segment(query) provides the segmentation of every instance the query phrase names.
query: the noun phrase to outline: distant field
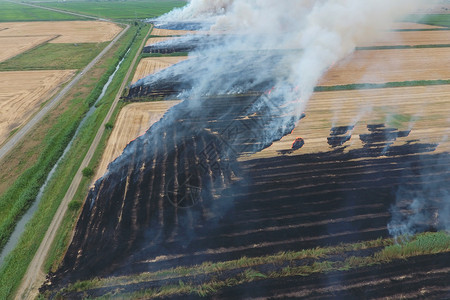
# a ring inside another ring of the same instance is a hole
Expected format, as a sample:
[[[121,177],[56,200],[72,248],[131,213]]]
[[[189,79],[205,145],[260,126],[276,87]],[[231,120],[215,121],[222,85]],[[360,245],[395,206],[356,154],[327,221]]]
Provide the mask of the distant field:
[[[382,37],[373,42],[365,44],[359,44],[358,46],[366,47],[369,46],[395,46],[406,45],[410,46],[425,45],[437,45],[450,44],[450,30],[439,30],[437,31],[413,31],[393,32],[389,32],[383,33]]]
[[[25,70],[48,69],[79,69],[83,67],[87,64],[106,46],[106,42],[110,41],[120,32],[121,28],[117,25],[112,23],[96,21],[67,21],[58,23],[50,22],[12,22],[0,23],[0,61],[4,60],[0,65],[0,70]]]
[[[25,21],[51,21],[74,20],[79,20],[84,18],[71,15],[60,13],[50,11],[32,7],[22,5],[9,2],[5,2],[0,0],[0,22]]]
[[[53,44],[47,43],[32,50],[19,55],[4,62],[0,63],[0,71],[13,70],[32,70],[55,69],[80,69],[87,65],[106,45],[106,43],[90,43],[74,45],[76,44]]]
[[[425,49],[402,49],[372,50],[356,51],[349,57],[329,70],[321,80],[318,86],[327,86],[344,85],[354,83],[381,83],[401,81],[435,80],[440,79],[450,79],[450,70],[447,68],[442,68],[442,63],[450,58],[450,48],[429,48]]]
[[[170,1],[150,0],[148,1],[118,1],[92,2],[88,1],[60,2],[51,2],[39,3],[39,5],[54,8],[105,18],[118,19],[140,19],[156,17],[168,12],[175,7],[181,7],[186,5],[186,1]]]
[[[411,17],[406,18],[406,21],[413,21],[413,22],[417,21],[417,22],[430,25],[441,26],[450,27],[450,14],[430,14],[424,16],[418,21],[417,20],[418,17],[415,15],[409,16]]]
[[[109,22],[93,21],[69,21],[56,23],[50,22],[24,22],[2,23],[0,24],[0,28],[4,28],[4,30],[0,31],[0,37],[13,36],[40,36],[44,35],[59,36],[51,42],[53,43],[81,43],[104,42],[112,40],[122,29],[117,25]]]

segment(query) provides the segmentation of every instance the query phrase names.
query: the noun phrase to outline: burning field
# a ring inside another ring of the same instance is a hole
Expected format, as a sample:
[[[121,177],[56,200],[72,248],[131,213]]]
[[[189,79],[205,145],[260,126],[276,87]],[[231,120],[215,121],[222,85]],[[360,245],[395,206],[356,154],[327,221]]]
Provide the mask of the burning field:
[[[133,83],[137,82],[138,80],[147,76],[153,74],[177,63],[187,59],[189,57],[183,56],[179,56],[175,57],[151,57],[142,59],[139,64],[136,70],[135,74],[133,78]]]
[[[119,156],[127,144],[138,137],[144,134],[150,126],[159,121],[166,111],[171,107],[179,103],[181,101],[165,101],[163,102],[135,103],[127,106],[122,109],[118,117],[110,137],[98,169],[95,178],[99,178],[105,173],[107,166]]]
[[[194,1],[159,20],[161,29],[181,29],[202,17],[212,30],[226,30],[229,34],[199,36],[161,42],[157,51],[189,48],[193,57],[135,82],[125,100],[131,102],[146,102],[161,98],[182,100],[165,106],[156,102],[129,104],[116,124],[110,142],[121,139],[121,146],[133,139],[96,182],[87,196],[70,245],[58,270],[50,275],[41,290],[48,297],[78,298],[103,296],[136,299],[166,297],[179,298],[205,296],[234,299],[242,297],[319,298],[346,298],[420,297],[440,299],[448,297],[450,238],[448,234],[450,163],[448,136],[448,100],[450,88],[449,84],[388,88],[342,89],[342,84],[393,82],[448,79],[449,74],[442,61],[448,57],[445,48],[407,49],[370,49],[354,51],[355,47],[372,43],[384,28],[378,22],[397,19],[405,10],[405,2],[367,1],[362,8],[359,1],[287,1],[273,6],[274,1]],[[165,115],[138,138],[138,128],[149,124],[144,112],[130,117],[130,112],[145,105],[150,110],[158,106]],[[338,17],[356,12],[364,16],[360,23]],[[313,92],[318,84],[336,88],[326,92]],[[440,38],[431,33],[430,46]],[[309,21],[297,24],[300,15]],[[133,134],[119,133],[132,127]],[[428,57],[428,63],[420,64],[420,58]],[[107,154],[104,161],[112,160],[113,155]],[[244,14],[247,27],[241,28]],[[428,33],[419,29],[418,36]],[[137,119],[136,125],[125,124]]]

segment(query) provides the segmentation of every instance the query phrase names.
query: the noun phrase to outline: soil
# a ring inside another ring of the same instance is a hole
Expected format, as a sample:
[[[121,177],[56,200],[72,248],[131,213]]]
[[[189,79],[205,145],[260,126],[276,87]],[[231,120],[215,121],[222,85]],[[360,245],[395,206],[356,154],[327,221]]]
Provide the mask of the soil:
[[[2,23],[2,26],[8,29],[0,31],[0,37],[25,36],[52,36],[59,35],[59,37],[51,41],[51,43],[94,43],[110,41],[122,30],[118,25],[109,22],[93,21],[66,21],[62,22],[16,22]]]
[[[53,70],[49,71],[22,71],[0,72],[0,144],[6,140],[11,132],[26,123],[29,118],[40,109],[42,103],[50,98],[58,90],[61,85],[69,80],[75,74],[76,70]]]

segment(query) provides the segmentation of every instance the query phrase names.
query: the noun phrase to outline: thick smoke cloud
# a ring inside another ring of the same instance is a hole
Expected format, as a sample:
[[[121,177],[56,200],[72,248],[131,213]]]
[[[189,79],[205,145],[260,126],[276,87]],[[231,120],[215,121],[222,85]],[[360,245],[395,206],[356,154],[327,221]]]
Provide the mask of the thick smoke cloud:
[[[297,88],[293,98],[302,97],[303,101],[296,104],[304,106],[311,95],[316,84],[329,67],[354,51],[356,46],[375,40],[385,30],[389,28],[394,20],[414,10],[421,1],[417,0],[315,0],[286,0],[282,1],[270,0],[216,0],[212,1],[200,0],[193,0],[183,9],[178,9],[162,17],[162,21],[208,20],[213,22],[211,31],[225,31],[233,37],[226,38],[216,47],[210,47],[202,54],[209,59],[206,79],[210,81],[213,76],[230,72],[230,67],[235,71],[245,71],[249,64],[241,61],[221,63],[216,61],[217,53],[266,49],[291,49],[300,50],[282,54],[287,67],[282,70],[283,85],[287,83]],[[268,73],[265,65],[259,65],[260,82],[268,79],[263,77]],[[201,78],[197,78],[197,87],[208,87]],[[207,90],[202,90],[201,93],[207,93]]]
[[[219,42],[209,43],[203,49],[198,49],[190,54],[198,59],[199,66],[186,64],[173,68],[169,73],[173,75],[189,74],[190,87],[183,93],[182,97],[194,99],[199,96],[206,95],[246,92],[262,85],[266,85],[266,90],[271,90],[271,101],[274,101],[274,109],[282,109],[285,117],[272,120],[261,133],[266,144],[280,138],[276,133],[286,132],[304,111],[318,81],[330,67],[353,52],[357,46],[375,41],[384,31],[389,29],[394,21],[411,12],[427,1],[415,0],[265,0],[193,0],[184,8],[175,10],[160,18],[160,22],[205,21],[205,28],[222,37]],[[409,233],[417,222],[414,216],[423,217],[418,213],[414,213],[400,228],[397,223],[406,221],[393,209],[393,220],[390,226],[392,235]],[[417,196],[411,204],[410,211],[421,211],[422,202]],[[148,84],[157,77],[153,76],[139,81],[137,85]],[[162,72],[160,76],[167,76],[168,72]],[[271,53],[278,52],[276,59]],[[444,206],[444,210],[449,210],[448,205]],[[397,197],[402,198],[402,190]],[[254,111],[260,109],[255,105]],[[173,43],[181,42],[176,39]]]

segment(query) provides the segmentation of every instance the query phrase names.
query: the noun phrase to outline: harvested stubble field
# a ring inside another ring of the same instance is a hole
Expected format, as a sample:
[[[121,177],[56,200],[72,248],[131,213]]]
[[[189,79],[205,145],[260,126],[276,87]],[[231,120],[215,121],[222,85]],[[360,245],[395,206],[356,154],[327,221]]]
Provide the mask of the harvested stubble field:
[[[156,37],[148,39],[145,45],[146,46],[152,45],[157,43],[167,41],[169,40],[179,38],[177,37]]]
[[[198,31],[180,30],[173,30],[157,28],[154,28],[152,31],[152,35],[155,36],[164,36],[162,37],[169,36],[176,36],[189,34],[193,34],[198,33]]]
[[[57,36],[0,36],[0,62],[4,61],[26,51],[46,42],[56,37]]]
[[[106,171],[108,164],[118,157],[123,151],[126,145],[132,140],[145,133],[151,125],[160,120],[167,110],[181,101],[165,101],[142,103],[135,103],[125,106],[121,111],[117,119],[98,168],[95,178],[101,177]]]
[[[450,47],[446,48],[406,49],[366,50],[356,51],[349,57],[343,61],[338,63],[332,68],[327,73],[319,82],[319,86],[327,86],[344,85],[356,83],[380,83],[410,81],[450,79],[450,69],[441,67],[450,63]]]
[[[335,127],[356,125],[350,132],[352,138],[343,145],[347,151],[361,148],[363,144],[359,137],[360,134],[366,134],[370,133],[366,125],[381,124],[401,130],[412,130],[407,137],[399,137],[393,144],[397,146],[406,145],[413,140],[418,140],[423,143],[439,144],[435,152],[450,151],[450,144],[444,137],[448,135],[450,122],[448,118],[450,109],[447,104],[450,97],[450,85],[437,86],[411,87],[342,91],[326,92],[315,93],[310,101],[306,110],[306,118],[302,119],[292,133],[284,137],[270,147],[258,153],[244,159],[252,159],[266,157],[275,157],[281,155],[290,154],[294,155],[327,151],[333,148],[327,143],[331,128]],[[302,137],[305,141],[305,145],[299,150],[292,153],[283,153],[291,148],[292,142],[297,137]]]
[[[189,58],[186,56],[177,56],[175,57],[155,57],[145,58],[141,60],[136,70],[135,74],[133,78],[133,84],[140,79],[169,67],[184,60]]]
[[[16,22],[2,23],[2,27],[9,28],[6,30],[0,31],[0,37],[23,36],[40,36],[44,35],[51,36],[59,35],[59,37],[51,41],[51,43],[80,43],[103,42],[112,40],[122,29],[117,25],[109,22],[93,21],[67,21],[65,22]]]
[[[401,46],[405,45],[409,46],[426,45],[449,44],[450,38],[450,30],[439,30],[437,31],[411,31],[389,32],[383,33],[381,37],[375,42],[359,45],[357,46],[366,47],[391,46]]]
[[[11,132],[21,126],[35,113],[40,109],[42,103],[49,98],[59,89],[62,84],[66,82],[75,74],[76,70],[54,70],[50,71],[24,71],[0,72],[0,145],[6,140]]]

